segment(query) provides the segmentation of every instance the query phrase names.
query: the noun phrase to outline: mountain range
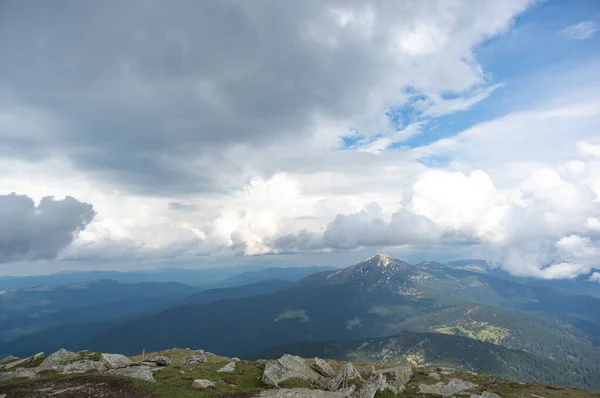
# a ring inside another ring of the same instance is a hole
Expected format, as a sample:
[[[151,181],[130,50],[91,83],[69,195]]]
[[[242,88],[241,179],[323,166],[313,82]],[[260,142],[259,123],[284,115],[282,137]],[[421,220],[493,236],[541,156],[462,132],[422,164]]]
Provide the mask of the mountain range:
[[[542,381],[600,390],[600,299],[591,296],[579,295],[557,287],[504,276],[500,273],[461,264],[448,265],[429,261],[413,265],[384,254],[378,254],[350,267],[313,273],[297,281],[263,281],[251,285],[220,288],[197,292],[176,299],[156,310],[103,322],[84,322],[58,326],[12,340],[6,353],[26,355],[36,351],[52,351],[60,347],[122,352],[131,355],[150,350],[159,350],[174,347],[200,347],[219,354],[247,358],[274,358],[285,352],[299,355],[346,359],[375,359],[381,362],[449,366],[475,371],[483,371],[517,380]]]

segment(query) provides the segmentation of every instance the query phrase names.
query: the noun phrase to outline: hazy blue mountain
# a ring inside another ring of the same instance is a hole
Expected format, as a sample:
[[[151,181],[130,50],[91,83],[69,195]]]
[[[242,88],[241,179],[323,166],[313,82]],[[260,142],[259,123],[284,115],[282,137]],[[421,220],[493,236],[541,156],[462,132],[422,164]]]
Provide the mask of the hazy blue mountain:
[[[271,280],[296,281],[315,273],[325,271],[334,270],[334,267],[322,266],[311,266],[307,267],[267,268],[255,271],[249,271],[241,273],[215,284],[215,287],[220,286],[226,287],[246,285],[262,281]]]
[[[52,352],[64,347],[73,350],[84,349],[87,340],[96,335],[107,332],[123,323],[136,323],[141,319],[166,308],[188,304],[206,304],[214,301],[248,297],[278,291],[290,286],[293,282],[273,280],[260,282],[244,286],[204,290],[198,293],[187,296],[183,299],[170,297],[167,301],[164,296],[138,298],[134,298],[124,301],[106,303],[93,306],[78,308],[55,313],[51,319],[58,317],[57,326],[30,333],[7,343],[0,350],[0,356],[5,355],[11,352],[22,356],[41,351]],[[6,325],[11,325],[17,322],[24,322],[19,318],[6,320]],[[180,293],[189,291],[188,287],[184,287]],[[34,317],[33,324],[39,321]]]

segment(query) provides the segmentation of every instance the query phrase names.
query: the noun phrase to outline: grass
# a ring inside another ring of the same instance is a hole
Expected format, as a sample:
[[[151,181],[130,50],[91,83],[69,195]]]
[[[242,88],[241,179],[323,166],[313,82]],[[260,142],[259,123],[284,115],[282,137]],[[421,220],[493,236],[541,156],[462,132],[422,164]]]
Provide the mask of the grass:
[[[45,355],[41,355],[41,356],[34,360],[24,364],[18,366],[16,367],[29,368],[34,368],[40,365],[46,358],[46,356]]]
[[[166,352],[153,353],[150,355],[165,355],[173,360],[173,365],[169,366],[154,374],[157,383],[135,381],[139,386],[152,392],[161,397],[216,397],[227,393],[256,392],[270,388],[262,382],[262,376],[264,369],[264,364],[256,362],[246,361],[236,362],[236,370],[231,373],[222,373],[216,372],[232,360],[228,358],[207,354],[207,362],[190,365],[178,365],[178,361],[189,355],[198,354],[192,351],[182,350],[170,350]],[[212,381],[216,386],[216,390],[197,390],[191,387],[194,379],[203,379]],[[131,358],[139,360],[141,356]]]

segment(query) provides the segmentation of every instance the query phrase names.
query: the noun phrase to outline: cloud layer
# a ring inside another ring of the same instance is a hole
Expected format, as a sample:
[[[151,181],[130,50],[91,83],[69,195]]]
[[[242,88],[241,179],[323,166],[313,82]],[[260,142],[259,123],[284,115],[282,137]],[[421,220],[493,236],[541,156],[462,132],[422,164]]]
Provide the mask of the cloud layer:
[[[92,205],[81,202],[71,197],[67,197],[61,200],[56,200],[51,197],[44,197],[37,206],[30,196],[11,194],[9,195],[0,195],[0,263],[22,260],[50,260],[55,259],[60,251],[69,245],[86,226],[91,223],[95,215]]]
[[[595,270],[600,231],[599,184],[600,81],[593,61],[586,68],[530,73],[518,82],[502,81],[489,66],[498,60],[479,50],[500,41],[499,62],[514,65],[507,52],[520,50],[513,27],[519,15],[532,10],[532,0],[367,2],[347,0],[249,3],[245,1],[203,2],[183,0],[169,5],[153,0],[48,3],[14,1],[4,3],[0,28],[0,193],[18,192],[28,196],[3,200],[28,202],[21,214],[32,226],[42,209],[56,217],[51,225],[62,232],[43,242],[36,228],[10,230],[3,241],[2,261],[58,258],[54,264],[121,261],[163,264],[174,258],[193,264],[200,259],[287,253],[311,255],[385,246],[438,259],[447,253],[500,261],[511,273],[546,278],[569,278]],[[570,47],[593,41],[590,24],[567,21],[551,32]],[[71,199],[53,201],[45,196],[73,196],[93,206]],[[509,98],[487,108],[475,108],[497,98]]]

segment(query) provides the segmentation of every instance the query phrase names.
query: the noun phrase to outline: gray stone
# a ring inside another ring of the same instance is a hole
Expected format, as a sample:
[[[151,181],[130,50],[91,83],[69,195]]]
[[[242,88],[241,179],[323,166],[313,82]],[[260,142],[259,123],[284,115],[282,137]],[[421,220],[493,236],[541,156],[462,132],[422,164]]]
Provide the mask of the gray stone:
[[[1,367],[2,369],[6,371],[19,366],[24,365],[38,359],[39,358],[45,354],[41,352],[32,356],[26,357],[26,358],[9,361]],[[17,357],[12,357],[15,358]]]
[[[0,381],[4,380],[8,380],[18,378],[27,378],[32,379],[40,377],[37,374],[33,369],[19,368],[15,370],[10,372],[0,372]]]
[[[185,365],[208,362],[205,353],[202,353],[198,355],[190,355],[182,359],[179,363],[181,365]]]
[[[68,364],[66,364],[62,372],[63,374],[84,373],[92,371],[103,372],[109,368],[105,364],[99,361],[82,360]]]
[[[334,378],[327,383],[327,389],[331,391],[335,391],[344,388],[346,388],[357,382],[362,382],[363,380],[360,374],[354,367],[351,363],[347,363],[338,373]]]
[[[469,398],[502,398],[500,395],[486,391],[484,391],[481,395],[473,394],[469,394]]]
[[[124,368],[132,364],[131,360],[125,356],[121,354],[117,354],[103,353],[100,358],[101,362],[105,364],[109,369],[113,369]]]
[[[203,379],[195,379],[192,384],[192,388],[199,389],[215,389],[216,387],[215,383],[211,381]]]
[[[394,367],[383,369],[376,371],[375,374],[381,374],[385,376],[388,383],[396,388],[400,392],[404,391],[405,387],[410,381],[413,378],[414,374],[412,367],[409,365],[403,365]]]
[[[236,367],[236,363],[233,361],[231,362],[230,362],[226,365],[217,371],[217,372],[222,373],[231,373],[235,371]]]
[[[428,375],[437,381],[440,381],[441,379],[441,378],[440,374],[436,373],[437,372],[433,372]]]
[[[394,387],[388,384],[384,375],[382,374],[378,374],[369,380],[365,382],[362,386],[351,398],[374,398],[378,391],[384,392],[386,390],[397,396],[398,390]]]
[[[5,357],[2,359],[0,359],[0,365],[3,365],[7,363],[15,361],[19,359],[20,358],[12,355],[8,355],[10,356]]]
[[[267,363],[263,372],[262,381],[266,384],[272,386],[277,386],[281,382],[292,378],[286,369],[278,363],[272,364],[274,363]]]
[[[314,369],[320,374],[325,377],[335,377],[336,374],[332,367],[325,361],[319,358],[315,357],[313,360],[311,367]]]
[[[64,349],[60,349],[52,354],[43,361],[36,369],[37,372],[51,370],[60,372],[64,370],[65,365],[80,358],[78,354]]]
[[[263,391],[256,397],[279,398],[345,398],[349,396],[341,392],[335,392],[318,390],[303,388],[294,388],[292,389],[274,389]]]
[[[440,382],[433,385],[419,384],[419,392],[422,394],[427,394],[444,397],[451,397],[459,393],[472,388],[476,387],[477,385],[469,382],[458,379],[453,378],[446,384]]]
[[[119,376],[139,379],[145,381],[152,382],[156,382],[150,368],[146,366],[132,366],[130,367],[118,368],[112,369],[106,372],[106,374],[114,375]]]
[[[242,360],[238,359],[240,358],[234,357],[231,359],[236,362],[240,362]]]
[[[303,359],[297,356],[286,354],[279,358],[275,364],[269,363],[266,364],[262,379],[264,383],[274,386],[278,386],[278,383],[293,378],[299,378],[313,383],[319,387],[323,387],[326,381],[319,373],[307,365]]]
[[[172,363],[171,359],[165,356],[152,356],[145,358],[142,362],[142,364],[149,366],[153,366],[148,364],[153,363],[156,365],[163,366],[168,366],[172,364]]]

